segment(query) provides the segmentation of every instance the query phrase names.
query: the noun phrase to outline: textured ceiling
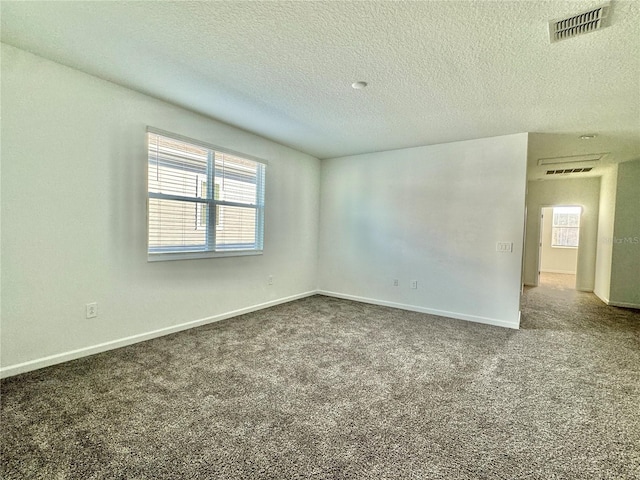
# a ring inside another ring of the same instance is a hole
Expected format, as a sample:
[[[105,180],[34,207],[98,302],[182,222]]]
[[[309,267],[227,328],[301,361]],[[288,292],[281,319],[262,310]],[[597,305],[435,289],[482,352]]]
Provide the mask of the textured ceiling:
[[[624,161],[640,156],[640,2],[619,0],[613,3],[611,28],[550,45],[546,22],[599,5],[602,1],[513,1],[376,2],[17,2],[1,1],[1,22],[3,42],[246,129],[321,158],[524,132],[537,132],[529,158],[589,152],[593,147],[610,152],[609,161]],[[590,143],[578,140],[581,133],[598,133],[597,142]],[[370,84],[365,90],[354,90],[349,86],[360,79]]]

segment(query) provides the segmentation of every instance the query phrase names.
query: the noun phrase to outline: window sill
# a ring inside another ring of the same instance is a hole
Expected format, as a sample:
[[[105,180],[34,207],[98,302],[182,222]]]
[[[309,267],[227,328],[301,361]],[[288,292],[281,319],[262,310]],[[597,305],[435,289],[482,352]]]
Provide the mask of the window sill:
[[[147,261],[150,262],[170,261],[179,260],[189,260],[209,258],[216,258],[231,257],[246,256],[263,255],[263,250],[232,250],[234,251],[220,252],[195,252],[173,253],[148,253]]]

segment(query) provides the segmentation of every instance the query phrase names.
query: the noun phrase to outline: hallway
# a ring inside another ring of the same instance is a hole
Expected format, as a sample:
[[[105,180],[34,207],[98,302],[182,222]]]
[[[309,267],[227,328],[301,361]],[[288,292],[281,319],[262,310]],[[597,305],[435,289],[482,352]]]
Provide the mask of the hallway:
[[[551,272],[540,272],[539,283],[540,285],[556,287],[564,290],[569,289],[575,289],[576,281],[576,274],[549,273]]]
[[[549,273],[541,273],[540,287],[525,287],[521,302],[521,330],[534,330],[538,329],[563,331],[570,330],[588,334],[597,332],[630,333],[635,336],[637,342],[640,338],[640,310],[621,308],[606,305],[592,293],[575,290],[575,276]]]

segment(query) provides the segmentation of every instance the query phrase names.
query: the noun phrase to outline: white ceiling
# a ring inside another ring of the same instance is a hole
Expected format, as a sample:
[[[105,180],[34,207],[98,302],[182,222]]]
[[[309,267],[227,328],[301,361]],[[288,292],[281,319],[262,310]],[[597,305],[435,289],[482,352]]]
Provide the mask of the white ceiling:
[[[536,158],[606,151],[608,163],[640,158],[640,2],[617,0],[612,7],[612,27],[550,45],[546,22],[597,6],[602,1],[458,1],[386,2],[379,1],[265,2],[47,2],[1,1],[2,41],[42,56],[242,128],[322,158],[523,132],[535,132],[530,147],[530,175],[537,175]],[[366,81],[370,85],[362,91],[350,88],[354,81]],[[596,140],[584,141],[577,137],[585,133],[598,133]]]

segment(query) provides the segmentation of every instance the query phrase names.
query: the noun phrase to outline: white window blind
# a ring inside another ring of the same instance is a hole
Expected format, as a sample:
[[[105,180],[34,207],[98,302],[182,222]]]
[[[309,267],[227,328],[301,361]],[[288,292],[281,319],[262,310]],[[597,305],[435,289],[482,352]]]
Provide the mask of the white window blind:
[[[579,234],[581,207],[553,207],[552,237],[552,247],[578,247],[579,243]]]
[[[237,154],[229,153],[203,144],[148,131],[148,253],[151,260],[223,255],[238,255],[262,252],[263,246],[265,164]]]

